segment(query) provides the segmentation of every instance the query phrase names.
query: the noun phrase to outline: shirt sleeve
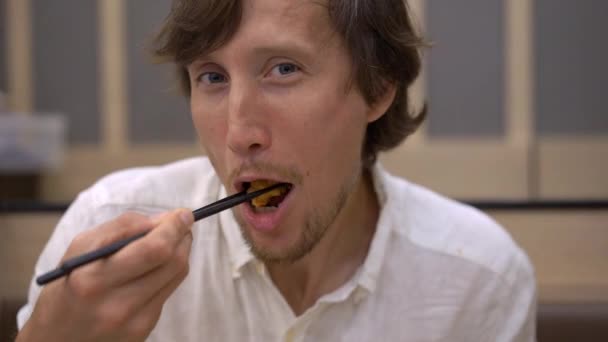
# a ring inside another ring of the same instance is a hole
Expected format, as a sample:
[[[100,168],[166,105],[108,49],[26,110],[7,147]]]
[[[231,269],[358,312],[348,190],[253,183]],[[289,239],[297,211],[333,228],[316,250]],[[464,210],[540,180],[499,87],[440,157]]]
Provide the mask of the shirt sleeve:
[[[491,306],[482,319],[486,329],[481,329],[482,335],[480,341],[515,342],[536,342],[536,326],[537,296],[536,283],[533,269],[525,254],[521,251],[514,259],[510,272],[512,276],[505,277],[501,275],[496,285],[501,290],[494,292],[498,299],[492,297],[488,301]]]
[[[524,258],[519,267],[517,280],[510,297],[513,298],[512,310],[508,314],[507,323],[503,332],[499,332],[499,336],[505,336],[500,339],[501,341],[536,342],[536,326],[537,304],[537,295],[536,282],[533,269],[527,258]]]

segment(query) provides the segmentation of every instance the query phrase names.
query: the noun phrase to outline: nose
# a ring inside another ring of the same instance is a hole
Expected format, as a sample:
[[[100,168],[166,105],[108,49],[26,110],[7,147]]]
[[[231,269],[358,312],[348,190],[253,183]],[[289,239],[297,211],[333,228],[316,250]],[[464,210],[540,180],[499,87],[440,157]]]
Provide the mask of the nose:
[[[228,99],[228,116],[227,145],[230,150],[241,157],[249,157],[260,153],[268,149],[271,145],[271,136],[268,122],[261,103],[260,98],[255,85],[241,84],[237,84],[232,82]]]

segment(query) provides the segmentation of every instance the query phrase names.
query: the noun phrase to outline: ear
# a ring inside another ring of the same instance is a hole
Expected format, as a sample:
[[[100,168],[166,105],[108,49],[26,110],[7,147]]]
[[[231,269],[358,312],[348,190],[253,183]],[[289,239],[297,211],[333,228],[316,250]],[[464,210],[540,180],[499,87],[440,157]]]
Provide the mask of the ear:
[[[388,109],[392,104],[395,98],[397,87],[395,83],[385,82],[385,90],[383,94],[378,98],[374,104],[370,106],[368,111],[367,116],[368,123],[374,122],[384,115]]]

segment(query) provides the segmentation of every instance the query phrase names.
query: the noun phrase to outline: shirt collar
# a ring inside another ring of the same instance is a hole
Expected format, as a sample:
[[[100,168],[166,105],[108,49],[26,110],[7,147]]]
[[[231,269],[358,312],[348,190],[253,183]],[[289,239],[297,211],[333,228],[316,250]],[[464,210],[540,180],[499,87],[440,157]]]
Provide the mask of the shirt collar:
[[[378,161],[371,169],[372,181],[379,203],[380,211],[375,233],[367,256],[356,279],[357,284],[369,292],[374,292],[381,269],[384,262],[386,253],[388,249],[388,245],[392,228],[391,219],[392,221],[391,209],[393,205],[393,201],[390,191],[391,187],[387,185],[389,184],[391,176]]]
[[[380,163],[376,163],[371,169],[373,184],[379,203],[380,209],[380,213],[375,233],[367,256],[363,264],[353,280],[360,286],[370,292],[375,290],[381,267],[384,262],[385,255],[388,245],[391,230],[390,217],[390,209],[392,202],[390,194],[386,191],[391,188],[387,186],[391,176],[386,172]],[[246,265],[256,260],[243,238],[238,224],[231,209],[220,213],[220,225],[227,243],[230,258],[232,266],[232,272],[233,278],[238,278],[241,274],[242,268]],[[219,194],[219,198],[223,198],[227,196],[225,188],[221,187]]]
[[[255,259],[249,247],[242,236],[240,229],[232,210],[225,210],[220,213],[219,222],[228,247],[229,257],[231,261],[233,279],[240,277],[242,268],[243,267],[250,262]],[[219,192],[218,198],[225,198],[227,195],[226,189],[222,186]]]

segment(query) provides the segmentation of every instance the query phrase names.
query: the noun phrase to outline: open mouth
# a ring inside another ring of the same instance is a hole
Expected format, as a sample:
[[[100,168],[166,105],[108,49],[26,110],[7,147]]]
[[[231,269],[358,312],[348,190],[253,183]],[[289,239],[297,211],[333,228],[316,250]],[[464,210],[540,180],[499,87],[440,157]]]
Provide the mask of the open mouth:
[[[257,213],[269,212],[277,209],[289,193],[293,186],[289,183],[285,183],[285,185],[274,189],[252,199],[249,204],[253,209]],[[259,179],[261,180],[255,180],[251,182],[243,182],[243,189],[248,193],[266,188],[275,184],[280,183],[275,181]]]

